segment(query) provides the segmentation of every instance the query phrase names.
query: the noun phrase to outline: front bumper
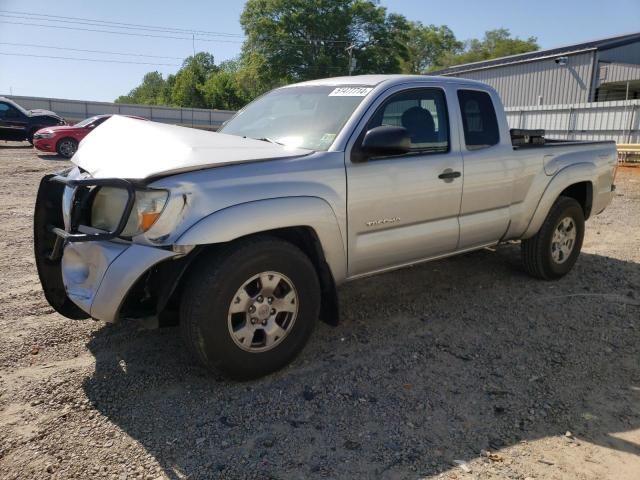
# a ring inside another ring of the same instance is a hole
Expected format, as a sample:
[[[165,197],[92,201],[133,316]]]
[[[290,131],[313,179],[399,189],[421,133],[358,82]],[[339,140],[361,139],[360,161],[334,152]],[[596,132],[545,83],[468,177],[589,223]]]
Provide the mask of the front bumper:
[[[66,293],[70,300],[93,318],[107,322],[114,322],[118,320],[120,309],[128,293],[139,278],[154,266],[163,261],[178,255],[169,250],[140,245],[107,241],[91,241],[93,242],[67,243],[64,248],[61,261],[62,278]]]
[[[34,138],[33,146],[38,150],[46,152],[56,152],[55,143],[52,139],[42,139]]]
[[[127,220],[122,220],[114,232],[81,233],[74,221],[75,212],[80,202],[75,194],[75,189],[89,186],[128,183],[118,179],[108,180],[74,179],[49,175],[42,179],[38,192],[34,217],[34,248],[39,277],[47,300],[56,311],[69,318],[86,318],[87,314],[94,318],[108,322],[116,321],[125,298],[136,281],[158,263],[179,255],[173,251],[124,241],[117,238]],[[123,215],[129,216],[134,197],[133,189],[130,185],[130,198]]]

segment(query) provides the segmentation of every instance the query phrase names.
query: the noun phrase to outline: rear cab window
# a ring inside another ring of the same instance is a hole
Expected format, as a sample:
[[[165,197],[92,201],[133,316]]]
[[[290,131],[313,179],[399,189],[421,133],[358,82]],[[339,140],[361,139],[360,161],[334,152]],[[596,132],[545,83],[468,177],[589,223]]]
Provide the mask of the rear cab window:
[[[476,150],[490,147],[499,143],[500,139],[499,127],[495,110],[490,96],[487,92],[475,90],[458,90],[458,97],[463,125],[466,146],[468,150]]]

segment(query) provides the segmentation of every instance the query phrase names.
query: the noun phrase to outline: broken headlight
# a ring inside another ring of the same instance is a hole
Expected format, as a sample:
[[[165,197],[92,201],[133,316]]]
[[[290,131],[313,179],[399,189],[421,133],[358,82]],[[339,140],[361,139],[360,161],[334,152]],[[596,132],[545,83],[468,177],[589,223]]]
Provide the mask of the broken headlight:
[[[133,237],[149,230],[156,222],[162,213],[168,198],[168,192],[164,190],[136,190],[135,200],[131,214],[121,235],[123,237]],[[107,231],[112,231],[116,230],[125,209],[128,197],[127,191],[121,188],[109,187],[100,187],[93,198],[91,213],[91,227]]]

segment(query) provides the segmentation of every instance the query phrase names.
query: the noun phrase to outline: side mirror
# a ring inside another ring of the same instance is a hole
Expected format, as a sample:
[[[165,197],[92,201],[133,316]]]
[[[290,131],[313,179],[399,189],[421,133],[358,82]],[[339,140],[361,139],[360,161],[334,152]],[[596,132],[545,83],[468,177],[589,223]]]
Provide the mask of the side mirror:
[[[406,129],[402,127],[392,126],[380,126],[367,131],[361,145],[361,152],[367,157],[393,155],[399,155],[407,153],[411,150],[411,140]]]

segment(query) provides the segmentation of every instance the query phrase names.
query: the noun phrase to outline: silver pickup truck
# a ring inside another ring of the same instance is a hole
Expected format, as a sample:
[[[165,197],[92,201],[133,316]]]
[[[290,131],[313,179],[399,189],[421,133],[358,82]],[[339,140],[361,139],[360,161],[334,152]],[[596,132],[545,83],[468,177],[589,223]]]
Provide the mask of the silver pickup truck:
[[[510,132],[498,94],[484,83],[452,78],[374,75],[317,80],[275,89],[249,104],[215,133],[114,116],[84,140],[72,161],[77,167],[42,179],[36,203],[34,225],[36,263],[46,298],[59,313],[70,318],[92,317],[110,323],[124,317],[157,314],[162,324],[178,320],[185,345],[203,364],[239,378],[259,376],[278,369],[291,360],[309,338],[317,318],[337,322],[336,287],[347,280],[520,239],[524,271],[542,279],[557,279],[570,271],[580,253],[586,219],[603,211],[613,197],[617,155],[613,142],[568,142],[546,139],[536,131]]]

